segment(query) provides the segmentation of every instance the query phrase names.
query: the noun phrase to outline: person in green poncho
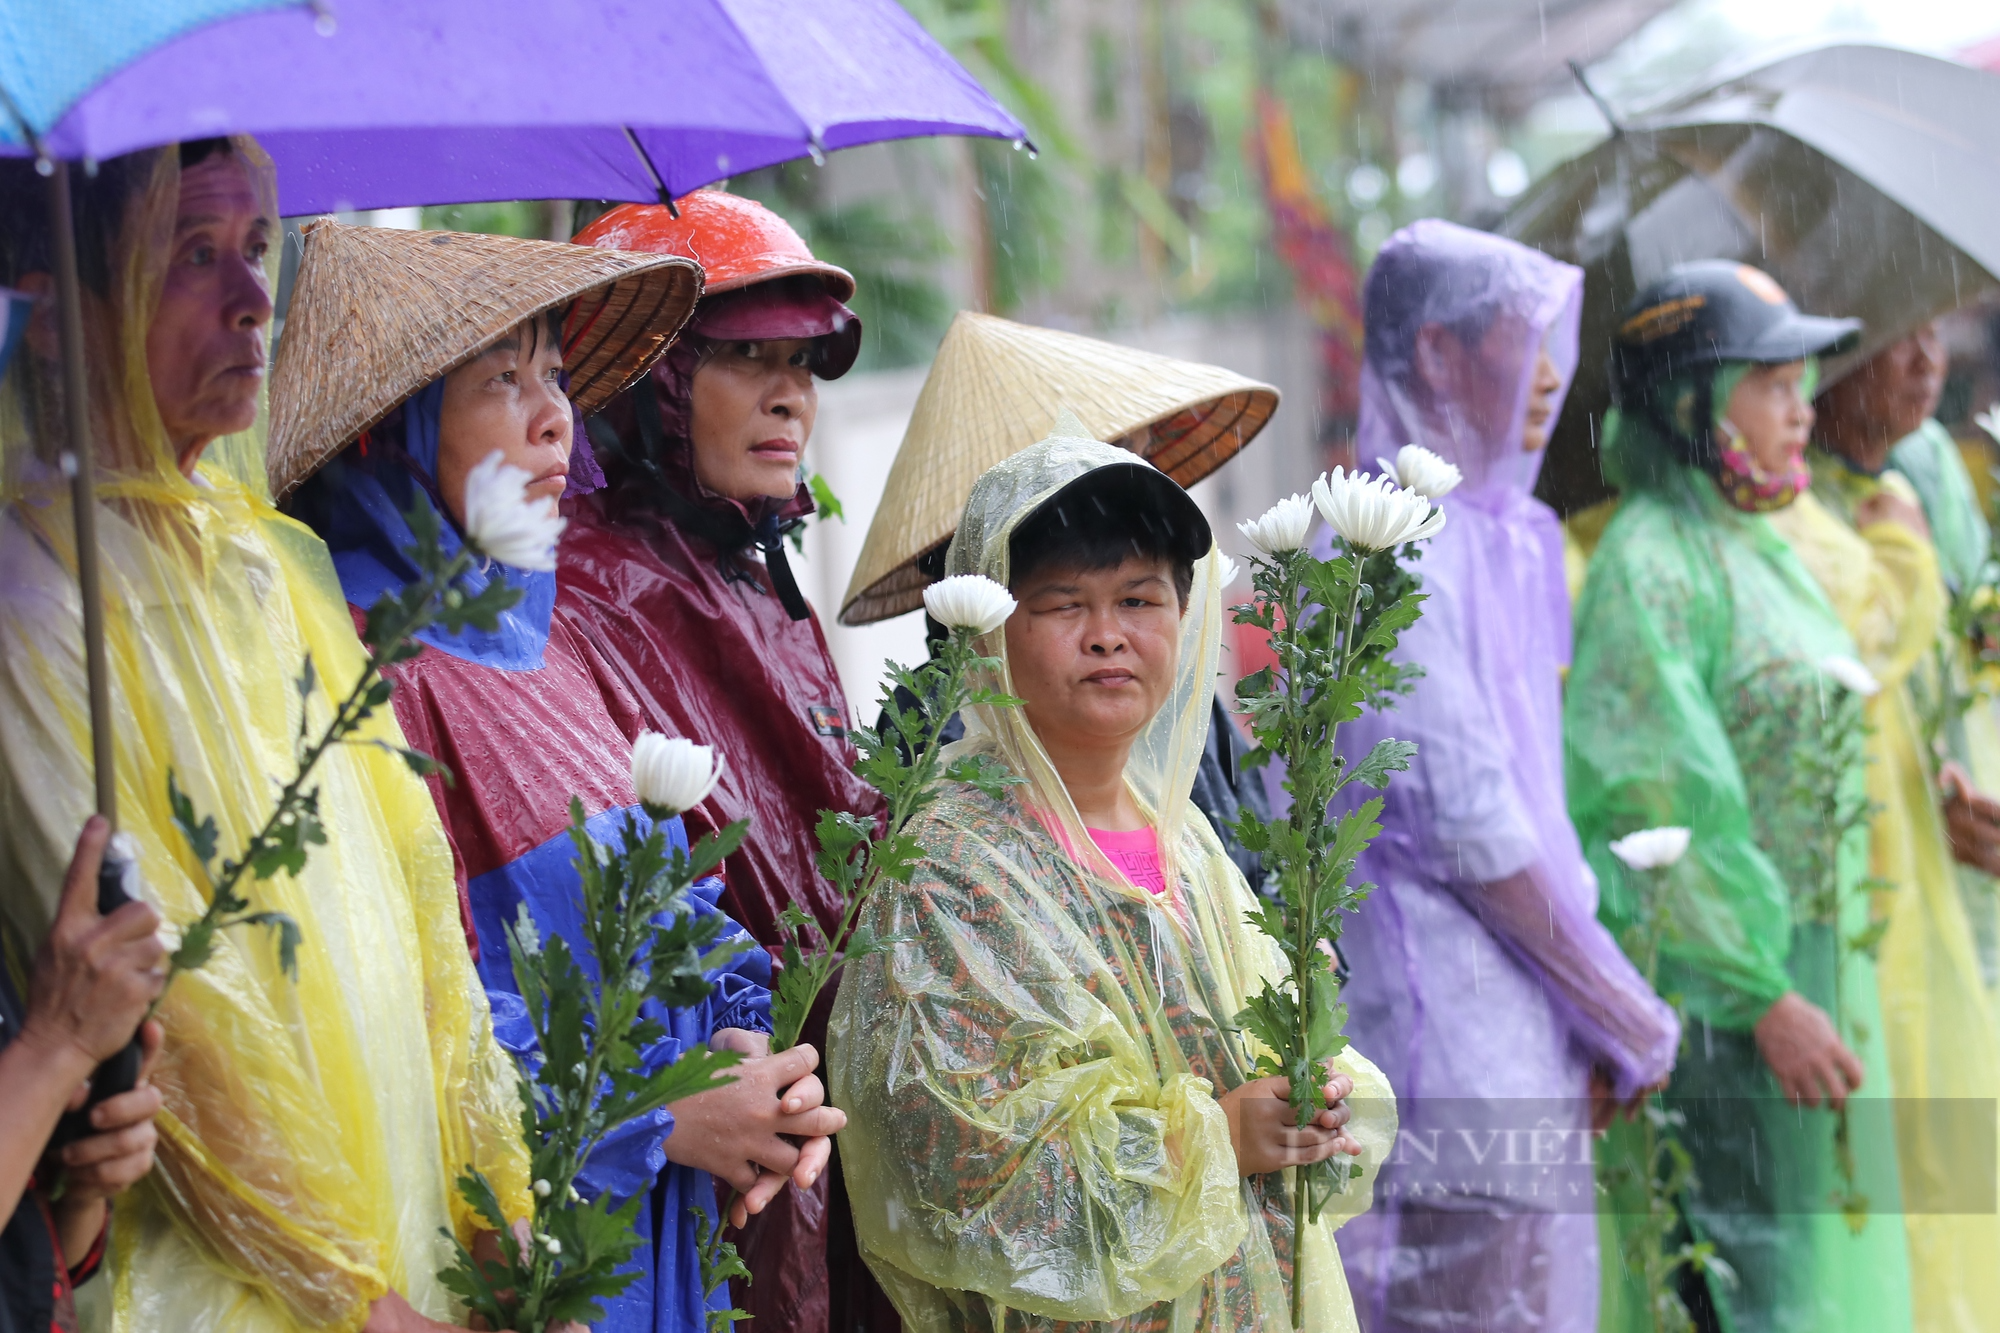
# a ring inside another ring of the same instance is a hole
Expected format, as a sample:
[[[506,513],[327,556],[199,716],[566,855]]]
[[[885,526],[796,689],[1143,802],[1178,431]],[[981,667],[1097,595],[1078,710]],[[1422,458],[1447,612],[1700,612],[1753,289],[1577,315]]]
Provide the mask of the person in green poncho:
[[[1642,292],[1615,333],[1611,369],[1618,409],[1607,424],[1606,463],[1626,497],[1595,550],[1580,600],[1564,719],[1570,812],[1602,890],[1600,915],[1636,958],[1657,947],[1659,989],[1682,1006],[1687,1037],[1665,1101],[1696,1178],[1677,1200],[1684,1240],[1708,1244],[1724,1264],[1678,1270],[1679,1295],[1702,1327],[1763,1333],[1893,1333],[1911,1328],[1910,1288],[1897,1172],[1885,1104],[1849,1096],[1888,1091],[1871,960],[1845,943],[1867,930],[1864,831],[1839,847],[1833,901],[1812,869],[1827,815],[1799,779],[1832,752],[1836,693],[1871,685],[1834,607],[1765,516],[1791,503],[1811,480],[1804,463],[1816,356],[1852,339],[1855,322],[1803,317],[1770,277],[1745,265],[1711,262],[1680,266]],[[1667,870],[1631,870],[1610,851],[1612,841],[1644,828],[1678,825],[1693,829],[1687,854]],[[1610,1250],[1606,1327],[1653,1328],[1646,1297]],[[1604,1153],[1604,1179],[1619,1181],[1634,1136],[1615,1132]],[[1855,1152],[1852,1180],[1841,1170],[1835,1144],[1842,1106]],[[1613,1230],[1631,1232],[1633,1199],[1613,1193]],[[1846,793],[1860,791],[1859,762],[1833,772]],[[1859,1196],[1869,1205],[1844,1215],[1834,1200]]]

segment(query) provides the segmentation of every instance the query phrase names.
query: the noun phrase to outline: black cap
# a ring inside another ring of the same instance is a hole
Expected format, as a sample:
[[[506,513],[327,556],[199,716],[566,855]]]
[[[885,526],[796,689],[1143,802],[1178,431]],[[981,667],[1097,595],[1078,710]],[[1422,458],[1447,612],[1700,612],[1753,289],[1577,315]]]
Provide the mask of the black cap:
[[[1737,361],[1776,365],[1846,350],[1859,340],[1861,321],[1802,315],[1779,284],[1758,268],[1730,261],[1712,260],[1681,264],[1646,287],[1626,310],[1613,335],[1609,372],[1615,403],[1636,404],[1648,386],[1707,367]]]
[[[1139,461],[1098,466],[1071,481],[1039,504],[1028,518],[1050,518],[1089,529],[1101,526],[1111,514],[1161,536],[1171,559],[1192,563],[1208,555],[1213,545],[1212,531],[1205,515],[1185,489],[1153,465]]]

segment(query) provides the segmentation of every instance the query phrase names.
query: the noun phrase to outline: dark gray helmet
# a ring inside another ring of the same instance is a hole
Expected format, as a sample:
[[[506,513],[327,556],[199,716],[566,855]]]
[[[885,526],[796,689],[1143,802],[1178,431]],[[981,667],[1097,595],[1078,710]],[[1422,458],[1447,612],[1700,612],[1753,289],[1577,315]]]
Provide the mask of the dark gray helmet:
[[[1803,315],[1774,280],[1757,268],[1736,262],[1715,260],[1680,264],[1646,287],[1630,305],[1614,333],[1610,359],[1610,377],[1614,402],[1624,406],[1636,403],[1651,385],[1733,360],[1776,365],[1845,350],[1859,340],[1861,321]]]

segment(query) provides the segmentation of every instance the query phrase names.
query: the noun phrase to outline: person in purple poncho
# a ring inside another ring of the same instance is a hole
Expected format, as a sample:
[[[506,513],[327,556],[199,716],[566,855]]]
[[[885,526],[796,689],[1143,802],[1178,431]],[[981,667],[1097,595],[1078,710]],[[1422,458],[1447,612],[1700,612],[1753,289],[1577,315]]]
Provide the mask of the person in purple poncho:
[[[1414,567],[1428,596],[1421,620],[1403,636],[1399,659],[1423,670],[1407,698],[1344,729],[1342,748],[1357,757],[1385,735],[1419,744],[1411,769],[1387,788],[1380,836],[1359,864],[1358,878],[1378,885],[1344,934],[1350,1037],[1379,1063],[1397,1093],[1404,1132],[1376,1187],[1377,1207],[1341,1231],[1341,1251],[1364,1330],[1594,1330],[1599,1272],[1589,1132],[1670,1072],[1680,1028],[1595,917],[1597,888],[1565,811],[1560,684],[1571,641],[1558,518],[1530,494],[1577,358],[1582,272],[1518,244],[1435,220],[1400,230],[1382,249],[1365,283],[1365,350],[1358,456],[1441,498],[1449,520]]]

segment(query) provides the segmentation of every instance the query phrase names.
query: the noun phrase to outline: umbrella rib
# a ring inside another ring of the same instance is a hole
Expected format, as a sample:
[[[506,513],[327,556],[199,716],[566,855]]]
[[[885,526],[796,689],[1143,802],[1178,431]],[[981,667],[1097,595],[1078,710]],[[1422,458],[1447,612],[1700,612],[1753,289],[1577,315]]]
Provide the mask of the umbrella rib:
[[[620,129],[646,169],[657,191],[659,202],[665,206],[673,219],[681,217],[669,190],[655,164],[632,128],[627,124]]]

